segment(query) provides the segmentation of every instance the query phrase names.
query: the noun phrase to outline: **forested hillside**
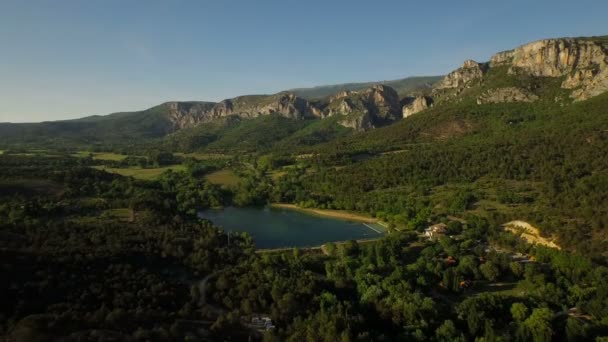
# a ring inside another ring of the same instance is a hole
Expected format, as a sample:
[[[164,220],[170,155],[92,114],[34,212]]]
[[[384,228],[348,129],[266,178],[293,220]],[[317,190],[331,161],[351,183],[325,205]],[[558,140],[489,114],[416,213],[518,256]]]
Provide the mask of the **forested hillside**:
[[[437,212],[424,197],[423,175],[410,185],[412,198],[382,196],[356,196],[359,201],[387,209],[385,217],[393,225],[390,235],[373,242],[328,243],[320,250],[294,250],[255,254],[252,240],[247,234],[226,234],[207,221],[195,220],[196,210],[219,205],[252,205],[269,199],[314,198],[308,205],[350,207],[348,194],[322,202],[315,193],[304,193],[296,183],[299,177],[308,189],[324,189],[320,184],[331,185],[320,169],[307,178],[302,168],[275,182],[264,170],[280,161],[267,158],[252,160],[247,158],[186,160],[184,172],[167,172],[153,180],[139,180],[94,169],[99,166],[118,166],[130,163],[105,154],[98,158],[63,155],[22,155],[10,151],[0,156],[0,241],[3,258],[0,286],[2,290],[0,333],[10,341],[56,340],[111,340],[160,341],[181,339],[292,341],[410,340],[466,341],[474,338],[549,341],[553,339],[586,340],[608,335],[608,270],[603,262],[572,253],[530,244],[499,228],[500,218],[478,212],[464,212],[477,194],[464,188],[450,197],[444,213]],[[218,186],[202,177],[231,164],[243,179],[235,186]],[[449,235],[434,240],[417,234],[429,221],[445,222]],[[274,329],[263,330],[251,324],[252,318],[264,315],[272,320]],[[416,213],[405,228],[390,211],[391,207],[400,209],[400,216]],[[359,184],[350,183],[352,165],[338,180],[360,192]],[[505,203],[522,203],[528,194],[514,193],[504,197]],[[392,187],[400,194],[406,187]]]

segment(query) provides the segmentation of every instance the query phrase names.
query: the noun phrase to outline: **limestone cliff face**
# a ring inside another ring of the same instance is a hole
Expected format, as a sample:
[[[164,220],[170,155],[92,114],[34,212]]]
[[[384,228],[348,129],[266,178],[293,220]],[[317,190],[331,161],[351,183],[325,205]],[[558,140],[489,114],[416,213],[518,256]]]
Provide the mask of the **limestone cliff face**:
[[[557,77],[565,75],[577,69],[585,69],[596,65],[605,63],[606,55],[601,46],[591,41],[571,39],[546,39],[523,45],[513,50],[499,53],[491,58],[490,66],[494,66],[507,64],[510,65],[510,73],[517,73],[517,68],[535,76],[540,76]]]
[[[172,124],[172,131],[195,126],[203,122],[207,122],[213,118],[208,115],[209,112],[216,104],[212,102],[167,102],[165,105],[168,112],[167,114],[168,118]]]
[[[167,109],[167,117],[171,122],[174,130],[192,127],[202,123],[211,121],[220,118],[233,115],[243,118],[252,118],[264,115],[276,114],[293,119],[318,118],[322,117],[322,112],[307,101],[290,93],[281,93],[273,95],[261,95],[243,96],[231,99],[224,100],[218,103],[208,102],[169,102],[165,104]]]
[[[433,103],[431,97],[421,96],[417,96],[417,97],[406,99],[402,108],[402,114],[403,118],[405,118],[422,111],[432,106]]]
[[[398,94],[393,88],[383,85],[375,85],[364,90],[356,91],[341,92],[330,98],[327,106],[324,112],[325,117],[339,115],[343,117],[338,121],[341,125],[359,130],[365,130],[387,124],[399,119],[401,115],[401,111]]]
[[[570,96],[576,100],[583,100],[599,94],[608,90],[608,53],[603,45],[591,40],[581,39],[547,39],[530,43],[509,51],[498,53],[491,58],[490,66],[493,67],[505,65],[509,66],[509,73],[514,74],[523,72],[534,76],[555,77],[567,76],[562,84],[562,88],[575,89]]]
[[[495,103],[516,102],[532,102],[537,101],[539,97],[527,90],[519,88],[513,87],[507,87],[503,88],[499,88],[490,90],[485,92],[480,96],[478,97],[477,102],[479,104]]]
[[[306,100],[290,93],[281,93],[267,96],[261,95],[243,96],[222,101],[213,109],[214,115],[220,116],[235,115],[246,118],[253,118],[261,115],[278,114],[285,117],[294,119],[315,118],[320,118],[322,114],[321,111],[312,105]]]
[[[535,94],[535,86],[518,83],[517,87],[506,84],[497,85],[496,74],[486,77],[493,68],[504,68],[509,74],[537,77],[563,77],[562,88],[571,90],[571,97],[576,101],[584,100],[608,91],[608,48],[605,37],[601,39],[590,38],[570,39],[547,39],[526,44],[512,50],[496,53],[488,63],[479,63],[472,60],[465,61],[461,67],[450,73],[434,86],[430,96],[419,96],[407,99],[402,103],[395,89],[385,85],[375,85],[363,90],[340,92],[320,104],[312,104],[305,99],[288,92],[271,95],[261,95],[243,96],[225,100],[218,103],[200,102],[171,102],[166,104],[167,116],[171,122],[174,130],[195,126],[201,123],[229,116],[235,116],[241,118],[253,118],[264,115],[275,114],[294,119],[309,119],[331,117],[338,117],[337,122],[341,125],[359,130],[365,130],[388,124],[446,101],[461,101],[461,94],[475,94],[478,104],[509,102],[530,102],[538,100],[541,93]],[[474,87],[483,87],[483,93]]]
[[[481,79],[486,69],[486,65],[478,63],[472,60],[467,60],[461,67],[453,71],[446,76],[433,88],[438,89],[445,89],[458,88],[465,87],[469,83],[474,80]]]

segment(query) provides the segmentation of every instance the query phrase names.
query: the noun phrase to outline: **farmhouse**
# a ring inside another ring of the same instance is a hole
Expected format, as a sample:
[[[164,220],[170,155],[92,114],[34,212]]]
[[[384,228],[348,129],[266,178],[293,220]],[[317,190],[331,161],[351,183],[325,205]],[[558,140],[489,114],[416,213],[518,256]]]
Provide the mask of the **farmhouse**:
[[[433,225],[425,229],[424,235],[429,238],[429,240],[437,239],[445,235],[447,228],[446,224],[442,223],[438,223],[438,224]]]

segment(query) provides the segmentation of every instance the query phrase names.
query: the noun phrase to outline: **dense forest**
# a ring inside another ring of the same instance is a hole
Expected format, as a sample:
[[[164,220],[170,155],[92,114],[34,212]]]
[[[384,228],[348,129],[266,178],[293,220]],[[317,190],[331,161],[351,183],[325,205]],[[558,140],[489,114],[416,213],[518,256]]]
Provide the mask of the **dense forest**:
[[[230,159],[197,160],[166,154],[139,156],[152,166],[177,161],[187,166],[183,171],[168,171],[153,180],[140,180],[95,169],[100,165],[122,167],[144,163],[134,158],[115,161],[73,156],[61,152],[47,156],[8,152],[0,155],[0,225],[2,250],[2,334],[14,341],[53,340],[228,340],[303,341],[434,340],[441,341],[494,340],[537,341],[564,340],[588,340],[608,335],[608,269],[602,261],[584,256],[592,251],[570,252],[531,245],[499,228],[503,218],[467,210],[481,196],[475,188],[457,187],[448,199],[451,206],[438,210],[431,206],[427,188],[449,181],[474,180],[476,173],[452,173],[450,169],[429,167],[407,184],[392,183],[401,178],[397,167],[388,178],[370,177],[368,183],[361,181],[374,167],[386,169],[385,156],[358,162],[342,158],[304,161],[277,177],[271,172],[293,162],[287,158],[241,156]],[[195,216],[198,209],[226,205],[260,205],[275,201],[300,202],[304,206],[356,209],[382,216],[395,228],[385,238],[365,244],[354,241],[326,244],[323,252],[296,249],[277,253],[256,253],[253,240],[247,234],[227,234]],[[230,166],[242,177],[238,185],[228,187],[210,183],[203,175]],[[445,222],[449,233],[443,238],[430,240],[418,234],[431,222]],[[269,316],[276,328],[264,331],[249,324],[254,316]],[[389,155],[407,170],[416,170],[401,154]],[[501,201],[518,203],[530,200],[514,192]],[[342,163],[342,178],[335,178],[328,164]],[[518,173],[500,175],[517,179]],[[358,196],[357,192],[367,192],[371,196]],[[377,191],[386,188],[404,191]],[[437,183],[428,182],[432,174]]]

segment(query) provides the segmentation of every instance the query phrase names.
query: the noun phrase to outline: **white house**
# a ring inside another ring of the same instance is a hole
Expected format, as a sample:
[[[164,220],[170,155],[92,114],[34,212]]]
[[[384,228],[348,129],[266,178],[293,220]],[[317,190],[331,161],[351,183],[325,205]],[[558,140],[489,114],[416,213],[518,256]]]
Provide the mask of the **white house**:
[[[447,229],[447,225],[443,223],[439,223],[434,225],[433,225],[425,229],[424,234],[425,236],[429,238],[429,240],[436,239],[446,234]]]

